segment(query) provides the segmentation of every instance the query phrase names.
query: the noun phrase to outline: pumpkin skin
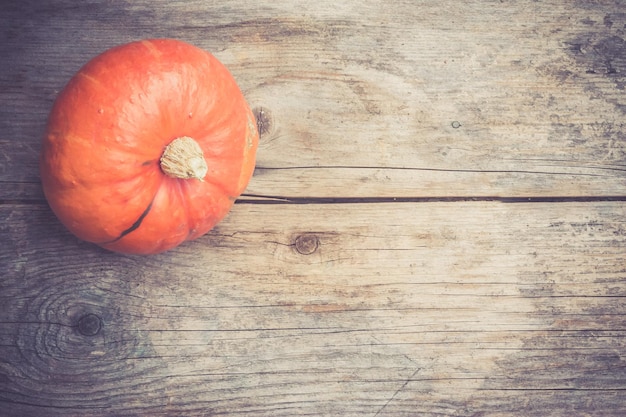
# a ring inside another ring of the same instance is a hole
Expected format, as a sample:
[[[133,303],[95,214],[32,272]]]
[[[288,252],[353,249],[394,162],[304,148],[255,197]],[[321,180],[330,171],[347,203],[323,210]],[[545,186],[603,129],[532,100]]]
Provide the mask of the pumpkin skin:
[[[174,39],[153,39],[134,42],[109,49],[91,60],[74,75],[58,96],[50,113],[40,157],[40,172],[44,193],[51,208],[62,223],[77,237],[116,252],[135,254],[152,254],[171,249],[185,241],[201,237],[227,215],[237,197],[244,191],[253,173],[259,137],[254,117],[232,75],[214,56],[199,48]],[[208,169],[201,180],[174,178],[164,172],[159,163],[165,149],[175,138],[189,137],[195,140],[201,149]]]

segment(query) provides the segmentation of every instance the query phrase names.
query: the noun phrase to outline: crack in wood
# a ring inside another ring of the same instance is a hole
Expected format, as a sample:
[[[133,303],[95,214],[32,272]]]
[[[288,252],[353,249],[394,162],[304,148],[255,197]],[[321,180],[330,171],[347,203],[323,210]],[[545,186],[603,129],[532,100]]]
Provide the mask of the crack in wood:
[[[257,204],[261,205],[276,204],[365,204],[388,203],[445,203],[470,202],[530,203],[585,203],[626,201],[626,195],[590,196],[522,196],[518,197],[512,196],[491,196],[487,195],[467,196],[422,196],[408,197],[404,196],[372,197],[296,197],[258,194],[243,194],[236,200],[235,204]],[[26,206],[30,207],[47,205],[46,201],[26,199],[22,200],[0,200],[0,206]]]
[[[521,174],[546,175],[564,175],[579,176],[602,177],[604,175],[589,173],[580,173],[552,171],[528,170],[514,170],[492,169],[449,169],[439,168],[417,167],[381,166],[343,166],[321,165],[312,165],[310,166],[298,166],[274,167],[258,166],[254,169],[258,172],[265,170],[295,170],[318,169],[354,170],[358,169],[363,170],[392,170],[442,172],[471,173]],[[602,169],[604,168],[593,167],[596,169]],[[579,168],[589,168],[584,166]]]
[[[500,196],[482,196],[466,197],[458,196],[430,197],[428,196],[418,197],[304,197],[274,196],[270,195],[250,194],[244,194],[237,200],[236,204],[360,204],[393,203],[446,203],[469,202],[488,202],[511,203],[582,203],[626,201],[626,195],[602,196],[528,196],[522,197]]]
[[[384,410],[397,396],[413,379],[421,370],[421,368],[417,368],[413,373],[408,379],[404,381],[403,385],[397,389],[391,397],[376,413],[373,417],[378,417]]]

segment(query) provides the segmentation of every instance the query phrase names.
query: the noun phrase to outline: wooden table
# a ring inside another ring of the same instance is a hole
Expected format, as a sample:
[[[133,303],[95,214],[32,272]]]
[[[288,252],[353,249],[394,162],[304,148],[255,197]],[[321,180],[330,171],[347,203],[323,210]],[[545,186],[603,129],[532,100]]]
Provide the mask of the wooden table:
[[[24,0],[0,6],[0,408],[1,416],[506,416],[626,416],[626,4],[620,0],[574,1],[265,1],[118,1]],[[204,237],[161,255],[121,256],[76,239],[60,225],[44,200],[38,174],[38,155],[46,117],[59,90],[86,60],[113,45],[148,37],[178,37],[212,52],[231,69],[257,116],[262,135],[255,174],[247,190],[225,221]]]

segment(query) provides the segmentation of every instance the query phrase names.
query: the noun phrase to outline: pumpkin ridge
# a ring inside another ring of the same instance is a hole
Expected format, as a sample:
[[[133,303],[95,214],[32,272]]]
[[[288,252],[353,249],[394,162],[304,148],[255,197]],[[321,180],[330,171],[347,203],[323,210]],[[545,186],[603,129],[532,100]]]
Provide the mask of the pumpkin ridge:
[[[122,231],[120,235],[114,239],[106,242],[102,242],[103,245],[115,243],[117,242],[127,235],[140,227],[142,222],[149,213],[152,207],[154,201],[154,197],[153,200],[149,203],[147,207],[144,211],[134,223],[130,227],[123,231]]]
[[[154,41],[157,41],[158,39],[153,40],[151,39],[147,39],[139,41],[141,44],[148,49],[150,54],[155,58],[159,59],[163,55],[161,51],[160,52],[159,47],[154,44]]]
[[[179,201],[184,203],[180,205],[183,207],[185,214],[184,213],[186,224],[189,225],[193,225],[189,230],[187,234],[187,240],[195,232],[196,224],[194,217],[191,213],[191,205],[185,203],[191,200],[188,190],[189,184],[188,180],[182,180],[184,181],[177,180],[175,188]],[[201,181],[204,182],[204,180]]]
[[[101,81],[97,78],[87,73],[87,72],[84,68],[77,73],[77,77],[81,77],[89,81],[100,88],[105,88],[105,87]]]

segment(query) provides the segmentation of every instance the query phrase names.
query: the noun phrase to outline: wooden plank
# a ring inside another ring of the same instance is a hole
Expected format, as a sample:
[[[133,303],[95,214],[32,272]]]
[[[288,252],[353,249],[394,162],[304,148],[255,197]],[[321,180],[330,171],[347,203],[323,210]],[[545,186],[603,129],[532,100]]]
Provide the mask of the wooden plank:
[[[73,73],[92,56],[113,45],[144,37],[179,37],[213,52],[232,70],[261,121],[263,132],[256,173],[247,194],[283,198],[349,197],[620,196],[626,195],[624,129],[626,71],[624,30],[626,19],[621,2],[501,1],[425,2],[390,1],[382,7],[379,3],[316,1],[279,2],[262,0],[251,3],[238,1],[206,2],[132,1],[111,6],[107,2],[56,0],[52,2],[26,1],[3,7],[0,19],[5,38],[0,46],[0,100],[11,105],[0,108],[0,200],[41,200],[36,166],[40,138],[54,97]]]
[[[208,235],[167,253],[149,257],[124,256],[106,252],[70,237],[44,205],[0,205],[0,232],[5,239],[0,251],[0,269],[6,271],[0,285],[0,407],[6,415],[181,415],[278,416],[311,415],[371,416],[498,415],[552,416],[583,415],[623,416],[626,412],[626,318],[625,253],[626,243],[626,208],[622,202],[564,203],[433,202],[423,203],[292,205],[237,204],[228,218]]]
[[[624,128],[626,72],[626,15],[621,1],[453,1],[330,2],[150,1],[120,2],[26,1],[0,5],[0,100],[7,105],[0,107],[0,378],[0,414],[10,416],[194,415],[275,416],[312,415],[370,416],[517,415],[531,416],[626,415],[625,278],[626,233]],[[197,241],[156,257],[134,257],[108,253],[69,236],[43,202],[37,170],[37,156],[47,114],[59,89],[85,61],[109,46],[148,36],[182,38],[215,53],[231,69],[256,112],[262,134],[257,169],[245,197],[217,229]],[[328,204],[358,200],[362,204]]]

